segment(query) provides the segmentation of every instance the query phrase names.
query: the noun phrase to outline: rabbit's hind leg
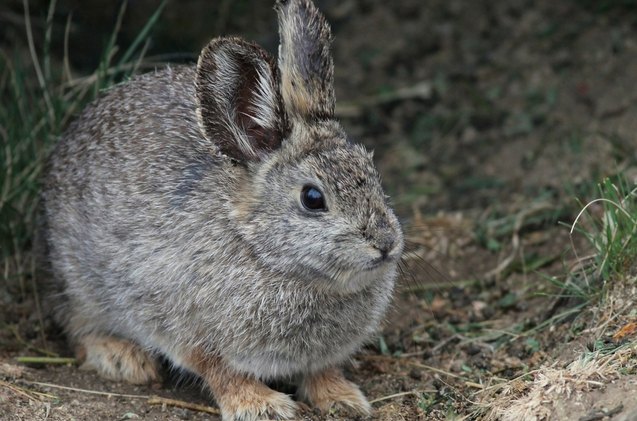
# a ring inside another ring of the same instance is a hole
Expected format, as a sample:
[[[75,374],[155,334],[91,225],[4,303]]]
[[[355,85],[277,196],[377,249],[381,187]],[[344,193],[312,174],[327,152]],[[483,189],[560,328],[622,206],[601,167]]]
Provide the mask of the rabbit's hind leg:
[[[160,379],[155,359],[146,351],[134,342],[111,336],[88,335],[81,338],[77,341],[78,345],[76,351],[78,359],[82,362],[80,369],[95,370],[103,377],[117,381],[124,381],[135,384],[149,383]]]

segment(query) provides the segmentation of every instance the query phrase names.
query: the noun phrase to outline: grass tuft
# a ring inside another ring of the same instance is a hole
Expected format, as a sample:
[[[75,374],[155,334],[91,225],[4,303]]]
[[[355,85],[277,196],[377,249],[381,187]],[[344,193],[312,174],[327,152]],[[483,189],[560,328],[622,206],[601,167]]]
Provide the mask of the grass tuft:
[[[629,273],[637,258],[637,185],[635,181],[630,181],[619,175],[613,179],[607,178],[598,186],[599,192],[599,197],[584,205],[570,228],[571,237],[576,232],[582,234],[592,246],[595,251],[590,264],[583,267],[582,276],[588,290],[592,288],[591,281],[600,280],[602,285],[611,278],[623,276]]]
[[[3,284],[12,289],[17,285],[20,297],[24,299],[28,279],[32,279],[34,263],[31,251],[37,212],[39,184],[44,160],[56,140],[72,118],[77,113],[102,90],[128,77],[137,71],[143,62],[151,31],[166,3],[162,1],[134,41],[122,54],[118,56],[117,35],[125,7],[124,3],[98,67],[92,74],[78,78],[73,78],[69,63],[67,41],[71,19],[67,20],[65,43],[66,56],[59,65],[51,55],[51,37],[56,0],[52,0],[50,4],[43,39],[36,38],[32,27],[28,0],[23,0],[26,49],[15,45],[9,50],[0,50],[0,173],[4,175],[0,181],[0,254]]]

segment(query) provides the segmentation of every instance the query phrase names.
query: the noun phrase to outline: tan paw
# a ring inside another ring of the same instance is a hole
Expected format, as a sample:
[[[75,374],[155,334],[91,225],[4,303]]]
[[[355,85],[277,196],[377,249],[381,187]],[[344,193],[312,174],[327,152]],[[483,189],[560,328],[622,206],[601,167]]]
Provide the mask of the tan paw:
[[[87,370],[95,370],[103,377],[117,381],[124,381],[135,384],[142,384],[160,380],[155,361],[138,345],[129,341],[108,336],[95,336],[91,335],[80,339],[76,352],[78,359],[83,362],[80,368]]]
[[[289,420],[294,419],[298,408],[297,404],[287,395],[270,389],[265,386],[261,387],[252,387],[256,385],[246,385],[239,393],[232,395],[225,395],[219,399],[218,403],[221,409],[223,421],[246,421],[269,420]]]
[[[338,410],[343,409],[367,416],[371,414],[371,406],[356,384],[348,381],[338,369],[329,369],[322,372],[311,375],[304,378],[298,390],[299,397],[324,412],[327,412],[334,409]]]
[[[259,380],[247,375],[238,372],[233,369],[219,356],[200,349],[196,349],[184,356],[183,361],[185,367],[203,377],[207,382],[221,410],[223,421],[289,420],[294,418],[299,406],[287,395],[273,390]]]

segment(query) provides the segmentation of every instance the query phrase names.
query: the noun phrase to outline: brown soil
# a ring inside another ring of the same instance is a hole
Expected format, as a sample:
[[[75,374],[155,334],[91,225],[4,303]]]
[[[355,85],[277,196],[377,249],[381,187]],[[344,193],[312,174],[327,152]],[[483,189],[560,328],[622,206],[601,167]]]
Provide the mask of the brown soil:
[[[551,319],[578,304],[577,300],[556,300],[557,289],[546,278],[564,279],[575,260],[568,226],[580,209],[575,197],[585,202],[595,196],[595,182],[621,171],[632,180],[637,177],[637,90],[637,13],[633,1],[516,1],[400,0],[389,2],[377,0],[318,1],[333,26],[337,92],[343,123],[351,135],[376,151],[376,159],[404,224],[409,244],[401,285],[381,336],[355,356],[347,371],[374,404],[374,420],[482,419],[489,413],[489,398],[483,389],[558,361],[561,366],[574,360],[596,341],[604,341],[636,314],[620,311],[616,300],[610,309],[588,307],[561,319]],[[207,413],[165,405],[150,405],[144,396],[154,395],[206,405],[215,405],[195,379],[166,371],[164,383],[141,387],[105,381],[72,365],[20,367],[13,358],[22,355],[36,355],[44,334],[51,350],[68,357],[73,353],[47,321],[42,333],[31,295],[10,288],[1,312],[6,324],[0,331],[0,419],[20,420],[146,419],[150,420],[211,419]],[[608,379],[597,378],[569,395],[558,395],[539,419],[577,420],[601,410],[619,409],[612,419],[637,420],[635,398],[637,382],[634,370]],[[260,5],[259,25],[231,15],[225,27],[271,44],[275,32],[274,13]],[[348,418],[342,414],[323,415],[307,410],[301,416],[313,420]],[[586,241],[578,236],[572,238],[579,256],[587,255]],[[142,396],[130,397],[95,395],[86,390]],[[178,19],[179,7],[167,8],[167,19]],[[634,287],[617,292],[617,297],[635,296]],[[29,390],[55,396],[25,395]],[[168,38],[170,29],[162,28],[159,36]],[[69,387],[73,390],[41,385],[35,382]]]

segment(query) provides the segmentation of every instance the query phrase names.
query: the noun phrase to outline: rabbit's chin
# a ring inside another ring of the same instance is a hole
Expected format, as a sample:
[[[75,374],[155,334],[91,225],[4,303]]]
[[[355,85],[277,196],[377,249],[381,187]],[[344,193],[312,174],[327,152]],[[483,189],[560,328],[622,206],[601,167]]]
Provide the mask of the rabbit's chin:
[[[389,262],[370,269],[362,269],[358,268],[354,269],[341,270],[337,273],[325,281],[327,288],[344,293],[354,293],[378,283],[391,282],[395,279],[397,271],[397,263],[393,262]]]

